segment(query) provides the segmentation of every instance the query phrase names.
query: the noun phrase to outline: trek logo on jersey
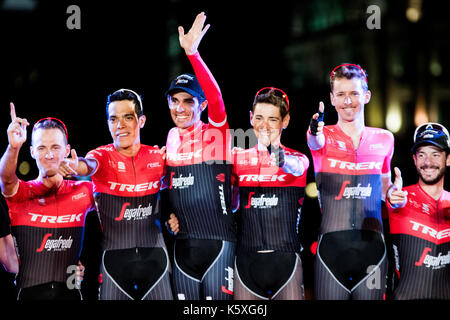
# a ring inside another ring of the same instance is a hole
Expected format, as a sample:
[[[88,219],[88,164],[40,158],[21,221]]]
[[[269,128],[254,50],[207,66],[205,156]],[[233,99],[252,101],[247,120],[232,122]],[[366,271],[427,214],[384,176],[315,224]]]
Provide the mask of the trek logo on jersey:
[[[415,231],[420,232],[423,234],[431,237],[438,240],[450,237],[450,228],[439,231],[435,230],[435,229],[421,223],[410,220],[412,224],[412,230]]]
[[[184,177],[181,173],[179,177],[174,177],[175,173],[176,172],[172,172],[171,175],[171,182],[169,188],[170,189],[182,189],[187,188],[193,185],[194,185],[194,181],[195,177],[190,173],[189,172],[189,176]]]
[[[227,273],[227,277],[225,277],[225,281],[227,282],[227,286],[226,288],[223,284],[221,288],[222,290],[222,292],[232,295],[233,295],[234,285],[233,280],[234,282],[234,272],[233,268],[229,267],[228,267],[224,269]]]
[[[150,203],[148,207],[144,207],[140,205],[136,208],[126,208],[131,205],[129,204],[131,203],[127,202],[122,205],[122,208],[119,216],[114,219],[117,221],[125,220],[130,221],[132,218],[134,221],[139,220],[145,219],[148,217],[152,215],[152,206]]]
[[[224,188],[222,184],[218,186],[219,191],[219,195],[222,211],[223,214],[226,215],[228,214],[226,205],[225,200]]]
[[[435,269],[440,269],[444,267],[448,264],[450,263],[450,251],[446,252],[448,253],[444,255],[443,256],[441,252],[436,256],[429,255],[428,253],[431,252],[431,248],[427,247],[426,247],[422,253],[420,258],[416,263],[415,261],[415,265],[419,267],[425,265],[425,267]]]
[[[256,209],[263,209],[270,208],[274,207],[278,205],[279,198],[275,195],[272,195],[272,197],[268,197],[264,194],[258,197],[254,197],[255,192],[251,192],[249,193],[248,204],[244,208],[248,208],[252,207]]]
[[[30,221],[34,222],[43,223],[48,223],[52,224],[59,223],[64,224],[62,223],[82,222],[83,213],[57,216],[43,215],[29,212],[28,214],[32,216]]]
[[[239,181],[244,182],[274,182],[278,181],[283,182],[285,181],[286,174],[276,175],[264,175],[250,174],[246,174],[244,175],[240,175],[239,177]]]
[[[160,186],[160,181],[158,180],[156,181],[152,181],[139,184],[135,185],[129,184],[123,184],[115,182],[108,181],[108,184],[110,184],[110,190],[115,191],[137,192],[140,192],[154,189],[158,189]]]
[[[365,199],[371,196],[372,190],[370,183],[365,187],[358,183],[358,185],[354,187],[348,186],[351,182],[349,180],[345,180],[342,185],[341,189],[338,196],[335,197],[335,200],[340,200],[343,198],[350,199],[348,198],[357,199]]]
[[[45,234],[42,242],[40,247],[36,249],[36,252],[41,252],[45,250],[48,251],[64,251],[71,248],[71,246],[73,242],[73,240],[71,236],[70,235],[68,239],[63,239],[61,235],[58,239],[51,239],[52,233],[49,233]]]
[[[125,163],[124,163],[120,161],[117,162],[117,167],[119,172],[126,172],[126,170]]]
[[[330,162],[330,167],[333,168],[352,170],[369,170],[376,169],[381,170],[382,166],[382,162],[362,162],[356,163],[343,161],[341,160],[327,158]]]

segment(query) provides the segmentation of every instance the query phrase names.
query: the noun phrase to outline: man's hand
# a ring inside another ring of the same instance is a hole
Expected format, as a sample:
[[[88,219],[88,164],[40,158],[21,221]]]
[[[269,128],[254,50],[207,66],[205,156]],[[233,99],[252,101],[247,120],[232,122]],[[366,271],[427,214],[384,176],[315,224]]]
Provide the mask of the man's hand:
[[[195,20],[191,28],[187,34],[184,34],[184,28],[181,26],[178,27],[179,37],[180,46],[184,49],[187,55],[192,55],[196,53],[199,45],[203,37],[211,25],[208,24],[203,28],[206,18],[205,12],[202,12],[197,15]]]
[[[12,148],[20,148],[27,139],[27,133],[26,128],[29,124],[27,120],[23,118],[18,118],[16,115],[15,106],[11,101],[10,106],[10,110],[11,122],[8,127],[7,132],[9,144]]]
[[[168,228],[169,226],[171,232],[176,235],[179,231],[179,225],[178,220],[175,214],[173,213],[171,213],[167,222]]]
[[[402,177],[401,176],[401,172],[399,168],[395,167],[394,169],[395,175],[396,176],[394,182],[389,188],[387,192],[386,198],[393,207],[403,207],[406,205],[407,199],[407,191],[402,191],[403,183]]]
[[[71,149],[71,158],[66,158],[60,163],[58,171],[62,176],[67,177],[74,176],[78,175],[77,169],[78,171],[79,161],[75,149]]]
[[[316,136],[322,133],[323,132],[324,120],[323,122],[324,114],[324,105],[322,101],[319,104],[319,108],[318,113],[314,114],[311,120],[309,129],[312,135]]]

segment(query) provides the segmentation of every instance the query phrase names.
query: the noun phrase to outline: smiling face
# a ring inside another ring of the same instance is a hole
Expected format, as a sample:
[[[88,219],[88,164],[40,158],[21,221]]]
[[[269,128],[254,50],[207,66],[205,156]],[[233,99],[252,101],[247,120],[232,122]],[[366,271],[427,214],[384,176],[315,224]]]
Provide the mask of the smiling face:
[[[41,176],[46,177],[50,177],[55,176],[58,172],[59,165],[70,152],[70,145],[66,144],[66,140],[62,131],[56,128],[47,129],[37,128],[32,135],[32,145],[30,148],[31,155],[35,160]]]
[[[426,145],[418,148],[413,156],[414,161],[420,180],[426,184],[430,185],[435,184],[445,177],[446,166],[450,165],[450,155],[446,157],[446,153],[440,149],[434,146],[430,145]]]
[[[351,122],[358,118],[364,117],[364,105],[370,101],[371,93],[369,90],[364,91],[362,87],[361,79],[356,77],[351,79],[343,78],[338,78],[334,80],[333,90],[330,94],[331,103],[335,108],[338,114],[339,121]]]
[[[108,124],[109,130],[113,139],[115,148],[120,152],[132,149],[132,148],[140,145],[140,130],[144,125],[146,120],[145,116],[138,117],[135,111],[135,106],[133,101],[129,100],[120,100],[111,102],[108,107]]]
[[[283,120],[280,113],[280,108],[271,104],[267,103],[257,103],[254,108],[250,113],[250,120],[254,130],[256,136],[259,142],[268,147],[271,144],[277,146],[280,144],[280,140],[282,129],[286,128],[289,122],[290,117],[288,113]]]
[[[200,105],[198,98],[193,96],[185,91],[179,91],[168,96],[168,102],[172,119],[175,125],[180,129],[185,130],[200,121],[201,111],[206,107],[207,101],[205,100]]]

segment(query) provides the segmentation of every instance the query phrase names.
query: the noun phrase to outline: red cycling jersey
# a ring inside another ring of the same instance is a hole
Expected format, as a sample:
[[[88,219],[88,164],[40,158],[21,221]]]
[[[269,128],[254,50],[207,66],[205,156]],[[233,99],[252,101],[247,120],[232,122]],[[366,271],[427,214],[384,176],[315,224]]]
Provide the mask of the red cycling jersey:
[[[362,230],[382,231],[381,213],[382,187],[382,176],[390,176],[390,165],[394,147],[394,137],[389,131],[377,128],[365,127],[362,133],[358,149],[354,148],[352,138],[344,133],[338,124],[324,127],[325,145],[320,149],[311,151],[313,159],[317,188],[319,192],[319,201],[322,213],[322,220],[320,230],[320,235],[328,232],[357,229]]]
[[[66,272],[69,265],[77,265],[81,251],[83,240],[85,217],[88,212],[95,209],[91,182],[85,181],[74,181],[64,180],[58,189],[49,189],[39,180],[25,181],[19,180],[19,186],[17,191],[13,196],[5,197],[8,204],[12,230],[18,252],[20,263],[18,278],[18,287],[24,288],[50,282],[65,282],[71,274]]]
[[[392,208],[387,201],[389,215],[390,229],[394,248],[396,271],[399,278],[393,294],[394,299],[450,299],[450,192],[443,190],[440,198],[436,200],[426,193],[418,183],[404,188],[408,193],[408,202],[403,208]]]
[[[167,180],[169,197],[171,206],[179,221],[180,230],[176,238],[183,239],[207,239],[235,241],[235,222],[231,209],[231,138],[224,105],[219,87],[197,51],[195,55],[187,55],[208,101],[208,125],[200,121],[182,133],[177,127],[171,129],[168,134],[167,141]]]
[[[92,173],[92,179],[94,186],[94,194],[103,230],[103,250],[122,249],[137,247],[165,247],[161,232],[160,213],[160,197],[159,193],[164,175],[164,162],[159,148],[142,145],[136,155],[132,157],[124,156],[114,148],[113,143],[95,149],[89,152],[86,157],[97,161],[98,165],[96,171]]]
[[[303,175],[297,176],[287,172],[274,164],[267,150],[258,150],[258,145],[250,149],[233,149],[233,183],[239,186],[241,229],[238,236],[238,250],[250,251],[254,252],[262,250],[277,250],[291,252],[300,252],[300,245],[298,228],[304,196],[304,190],[306,183],[307,170],[309,166],[309,161],[307,157],[298,151],[282,146],[286,157],[295,157],[302,163],[304,170]]]

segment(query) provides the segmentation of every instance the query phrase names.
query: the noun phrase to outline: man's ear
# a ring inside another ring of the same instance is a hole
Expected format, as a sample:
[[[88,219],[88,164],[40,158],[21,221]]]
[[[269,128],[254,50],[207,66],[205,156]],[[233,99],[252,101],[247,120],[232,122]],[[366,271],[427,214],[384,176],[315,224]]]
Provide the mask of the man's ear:
[[[70,153],[71,149],[71,148],[70,144],[67,144],[66,146],[66,150],[65,157],[68,157]]]
[[[450,153],[447,155],[446,166],[450,166]]]
[[[30,153],[32,158],[35,159],[36,159],[35,156],[33,146],[30,146]]]
[[[334,100],[334,96],[332,92],[330,92],[330,101],[331,105],[335,106]]]
[[[371,98],[371,92],[372,91],[368,90],[364,93],[365,97],[364,104],[370,103],[369,102]]]
[[[141,128],[141,130],[144,126],[146,121],[146,117],[147,116],[144,115],[140,116],[138,122],[139,128]]]
[[[252,111],[249,112],[250,118],[250,123],[253,128],[253,115]]]
[[[200,109],[203,113],[203,110],[205,110],[208,104],[208,102],[209,101],[205,100],[201,103],[200,108]]]
[[[290,121],[290,114],[287,114],[282,121],[283,129],[286,129],[287,128]]]

